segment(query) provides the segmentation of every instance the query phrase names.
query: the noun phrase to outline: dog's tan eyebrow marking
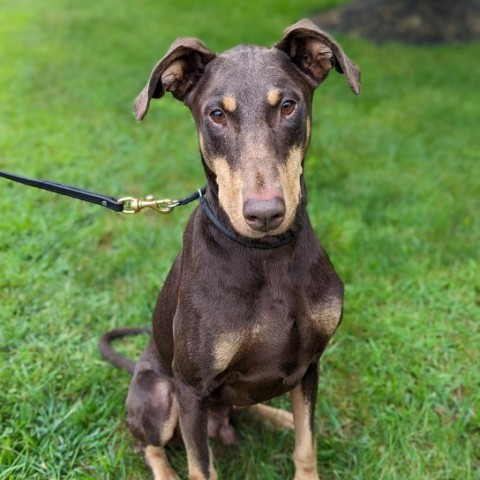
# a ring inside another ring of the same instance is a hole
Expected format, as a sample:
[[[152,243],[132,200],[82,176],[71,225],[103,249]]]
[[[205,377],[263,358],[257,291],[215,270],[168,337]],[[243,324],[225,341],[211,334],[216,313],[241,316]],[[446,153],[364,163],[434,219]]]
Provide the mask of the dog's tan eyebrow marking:
[[[277,88],[271,88],[268,92],[267,96],[268,102],[271,106],[274,106],[278,104],[280,100],[280,90]]]
[[[225,110],[230,112],[234,112],[235,111],[237,107],[237,103],[235,98],[231,95],[225,95],[222,100],[223,105]]]

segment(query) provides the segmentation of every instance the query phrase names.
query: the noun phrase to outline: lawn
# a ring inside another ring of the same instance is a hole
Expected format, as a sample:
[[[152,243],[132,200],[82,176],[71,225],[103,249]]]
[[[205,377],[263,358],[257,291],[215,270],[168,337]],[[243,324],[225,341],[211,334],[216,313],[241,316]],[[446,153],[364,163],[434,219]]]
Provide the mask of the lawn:
[[[480,478],[480,247],[480,135],[479,44],[416,47],[392,43],[378,46],[361,39],[337,36],[349,56],[362,67],[362,94],[355,98],[340,75],[333,75],[315,92],[313,138],[306,162],[310,217],[346,286],[344,321],[324,356],[317,408],[318,467],[324,479],[400,480],[423,479],[471,480]],[[149,475],[125,425],[124,403],[129,377],[100,360],[96,344],[101,333],[115,326],[148,325],[158,291],[181,244],[181,234],[193,206],[185,207],[166,217],[152,213],[128,218],[101,208],[0,180],[0,479],[141,479]],[[0,169],[72,184],[116,196],[153,194],[178,198],[204,185],[193,122],[187,109],[171,97],[153,103],[148,118],[140,125],[133,120],[132,103],[154,64],[177,36],[197,36],[218,52],[240,43],[273,44],[289,24],[337,2],[260,0],[248,3],[196,2],[117,1],[21,0],[0,4]],[[238,421],[240,442],[231,448],[213,444],[220,479],[280,480],[293,477],[293,433],[271,431],[243,412]],[[182,447],[169,452],[176,469],[185,477],[186,467]],[[137,356],[146,340],[142,336],[124,348],[130,356]]]

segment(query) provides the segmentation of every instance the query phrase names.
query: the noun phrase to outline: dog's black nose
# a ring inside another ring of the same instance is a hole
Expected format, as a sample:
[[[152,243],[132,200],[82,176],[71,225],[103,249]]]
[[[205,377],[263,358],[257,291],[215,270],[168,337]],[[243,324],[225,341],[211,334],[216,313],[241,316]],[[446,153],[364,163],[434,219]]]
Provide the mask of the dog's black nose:
[[[268,231],[273,230],[280,226],[284,219],[286,210],[285,203],[283,199],[279,197],[275,197],[267,199],[250,198],[245,201],[243,207],[243,213],[246,223],[252,230],[259,231]]]

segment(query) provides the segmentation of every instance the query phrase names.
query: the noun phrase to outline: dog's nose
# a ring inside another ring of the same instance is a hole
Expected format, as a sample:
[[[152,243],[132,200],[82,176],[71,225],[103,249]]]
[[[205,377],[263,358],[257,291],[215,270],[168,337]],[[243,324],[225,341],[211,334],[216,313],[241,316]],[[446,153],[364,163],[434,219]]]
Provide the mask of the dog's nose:
[[[273,230],[281,225],[285,217],[286,208],[284,200],[279,197],[271,197],[273,198],[264,199],[252,198],[245,200],[243,207],[243,215],[247,224],[252,230],[259,231],[268,231]]]

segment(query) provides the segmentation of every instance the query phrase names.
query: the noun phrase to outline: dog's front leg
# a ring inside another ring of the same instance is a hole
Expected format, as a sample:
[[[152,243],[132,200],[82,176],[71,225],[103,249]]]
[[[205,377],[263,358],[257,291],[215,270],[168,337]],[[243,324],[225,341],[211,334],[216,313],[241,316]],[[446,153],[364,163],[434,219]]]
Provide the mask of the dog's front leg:
[[[182,379],[175,376],[175,385],[179,407],[179,418],[182,435],[187,453],[189,476],[189,480],[217,480],[217,474],[213,465],[213,457],[208,444],[208,411],[206,400],[199,397],[195,392],[193,388],[186,384]]]
[[[295,447],[293,456],[295,465],[295,475],[294,480],[318,480],[319,478],[317,467],[316,452],[316,443],[314,433],[314,415],[316,402],[318,381],[318,361],[310,365],[300,383],[291,391],[291,401],[294,420],[295,438]]]

